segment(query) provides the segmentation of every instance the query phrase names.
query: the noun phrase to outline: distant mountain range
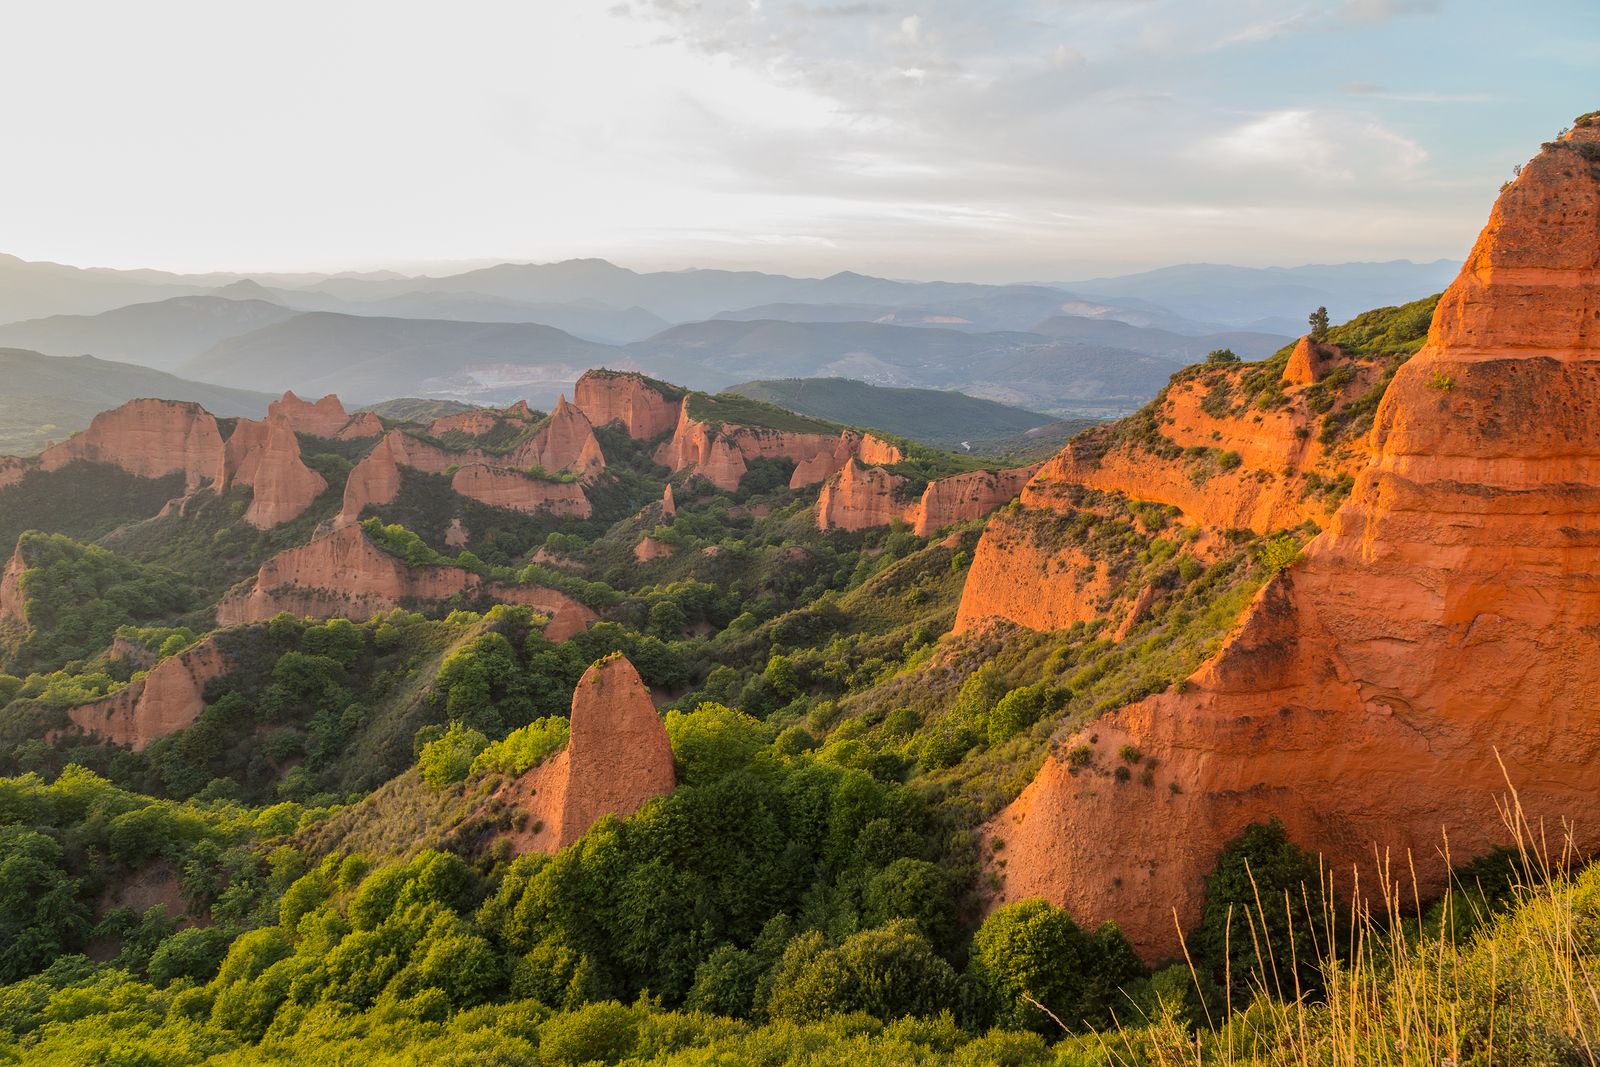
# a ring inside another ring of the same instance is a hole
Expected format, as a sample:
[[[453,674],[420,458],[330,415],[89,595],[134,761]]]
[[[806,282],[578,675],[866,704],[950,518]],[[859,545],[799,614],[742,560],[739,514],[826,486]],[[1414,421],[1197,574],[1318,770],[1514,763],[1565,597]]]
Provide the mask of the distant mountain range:
[[[901,281],[843,272],[820,280],[749,271],[635,272],[599,259],[497,266],[439,277],[369,274],[194,275],[78,268],[0,256],[0,344],[61,356],[87,355],[159,369],[216,385],[262,391],[338,392],[361,404],[405,394],[492,404],[522,398],[547,406],[589,366],[627,367],[713,391],[754,378],[845,377],[880,386],[952,389],[1053,414],[1115,415],[1132,409],[1155,393],[1175,369],[1217,348],[1230,348],[1245,359],[1261,359],[1303,331],[1305,314],[1325,304],[1336,321],[1372,306],[1407,301],[1440,289],[1454,264],[1384,263],[1265,269],[1193,265],[1058,286]]]
[[[86,427],[95,414],[137,398],[149,397],[198,402],[218,416],[262,417],[274,396],[190,381],[146,367],[88,357],[57,358],[21,350],[0,347],[0,455],[28,455],[40,451],[52,440],[59,441]]]

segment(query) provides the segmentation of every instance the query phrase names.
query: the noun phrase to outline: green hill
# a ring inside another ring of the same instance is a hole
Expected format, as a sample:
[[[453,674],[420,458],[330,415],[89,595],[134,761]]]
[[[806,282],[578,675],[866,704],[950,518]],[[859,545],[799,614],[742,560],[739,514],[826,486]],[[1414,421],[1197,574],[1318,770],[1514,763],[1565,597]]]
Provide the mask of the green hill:
[[[62,440],[87,426],[95,414],[137,398],[157,398],[198,402],[218,416],[261,416],[273,397],[267,394],[200,383],[141,366],[103,360],[90,356],[56,357],[25,350],[0,348],[0,455],[30,455],[43,449],[48,442]]]
[[[900,436],[940,448],[995,454],[1014,451],[1036,439],[1059,442],[1071,434],[1054,432],[1064,426],[1072,432],[1093,424],[1088,419],[1063,422],[1043,414],[952,391],[929,389],[882,387],[847,378],[788,378],[752,381],[731,387],[723,391],[774,404],[800,414]]]

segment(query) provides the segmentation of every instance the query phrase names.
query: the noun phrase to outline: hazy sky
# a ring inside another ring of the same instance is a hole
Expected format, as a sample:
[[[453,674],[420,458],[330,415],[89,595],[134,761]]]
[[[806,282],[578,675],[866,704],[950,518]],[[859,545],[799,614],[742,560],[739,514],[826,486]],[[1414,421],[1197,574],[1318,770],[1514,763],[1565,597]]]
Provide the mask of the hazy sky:
[[[634,267],[751,266],[814,274],[840,269],[987,280],[1062,279],[1196,260],[1262,264],[1462,255],[1502,180],[1577,113],[1600,106],[1600,3],[1595,0],[614,0],[221,2],[20,0],[0,6],[0,252],[77,264],[195,270],[426,268],[600,255]]]

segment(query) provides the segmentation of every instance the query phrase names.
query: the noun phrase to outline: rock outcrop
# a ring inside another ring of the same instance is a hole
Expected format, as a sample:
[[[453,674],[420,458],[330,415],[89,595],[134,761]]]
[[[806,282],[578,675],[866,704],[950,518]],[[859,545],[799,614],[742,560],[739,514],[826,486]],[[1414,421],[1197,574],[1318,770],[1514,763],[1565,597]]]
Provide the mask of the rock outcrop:
[[[673,431],[678,423],[683,401],[681,392],[638,373],[597,369],[587,371],[579,378],[574,390],[574,402],[596,427],[618,421],[635,440],[651,441]]]
[[[116,745],[126,745],[138,752],[152,742],[193,724],[205,707],[203,696],[207,683],[230,672],[231,662],[211,637],[162,661],[141,678],[135,678],[127,687],[103,699],[68,709],[67,715],[76,728]]]
[[[0,622],[8,621],[27,624],[26,602],[21,586],[21,576],[28,566],[23,554],[21,539],[0,575]]]
[[[1038,469],[1034,467],[969,472],[929,482],[915,502],[903,499],[908,479],[879,467],[860,465],[852,456],[841,471],[825,483],[817,499],[816,518],[819,529],[858,530],[887,525],[897,520],[908,522],[918,536],[927,536],[954,522],[978,519],[1013,499]]]
[[[96,416],[87,429],[41,453],[34,464],[40,469],[53,472],[75,461],[109,464],[137,477],[154,479],[182,473],[186,491],[219,486],[224,480],[224,445],[216,419],[196,403],[148,399],[138,399]]]
[[[304,464],[295,428],[283,411],[273,411],[264,422],[239,419],[225,446],[225,473],[229,483],[252,487],[252,500],[244,515],[246,521],[260,529],[269,529],[298,518],[327,487],[325,479]]]
[[[527,828],[513,839],[518,850],[553,852],[573,842],[604,815],[630,816],[651,799],[671,792],[677,783],[670,741],[648,692],[633,665],[619,654],[590,666],[575,688],[570,715],[570,735],[567,747],[509,785],[502,796],[528,812]]]
[[[1038,470],[1038,465],[994,471],[974,471],[929,482],[918,502],[912,507],[906,516],[918,536],[926,537],[951,524],[980,518],[1017,497],[1024,486]]]
[[[460,467],[451,478],[451,489],[458,494],[489,506],[528,513],[544,513],[585,519],[592,514],[592,506],[578,483],[557,481],[525,474],[513,470],[479,464]]]
[[[336,395],[329,394],[314,403],[303,400],[290,391],[269,406],[268,416],[282,416],[292,427],[294,432],[326,438],[334,438],[351,423],[351,418]]]
[[[1037,470],[1020,491],[1021,509],[992,519],[977,546],[956,622],[957,633],[999,617],[1040,631],[1095,618],[1088,602],[1071,596],[1064,602],[1017,591],[1034,589],[1039,581],[1039,543],[1030,531],[1076,512],[1081,489],[1126,499],[1154,502],[1178,509],[1180,522],[1194,530],[1216,533],[1237,528],[1263,534],[1311,523],[1324,526],[1370,454],[1366,437],[1324,433],[1329,414],[1339,414],[1382,385],[1384,360],[1352,355],[1332,345],[1312,346],[1302,339],[1284,366],[1280,400],[1258,403],[1247,391],[1250,375],[1264,373],[1258,365],[1199,365],[1179,373],[1164,392],[1137,416],[1081,434]],[[1045,564],[1044,573],[1072,575],[1084,560],[1071,546],[1060,561]],[[1288,370],[1298,363],[1319,368],[1302,381],[1292,381]],[[1075,604],[1091,614],[1062,610]]]
[[[524,473],[528,468],[541,468],[552,473],[577,473],[589,479],[604,468],[604,459],[586,418],[568,404],[563,412],[548,419],[528,439],[507,454],[493,453],[480,448],[456,450],[444,448],[399,429],[389,432],[349,474],[336,526],[346,526],[358,521],[366,507],[392,503],[400,493],[403,467],[433,474],[451,473],[454,491],[488,505],[528,512],[545,511],[559,515],[587,517],[592,510],[580,484],[538,477]]]
[[[1323,853],[1336,874],[1388,854],[1424,898],[1445,884],[1444,832],[1455,863],[1482,853],[1505,835],[1495,803],[1505,792],[1500,759],[1530,818],[1576,820],[1580,841],[1592,841],[1600,742],[1600,680],[1586,667],[1600,656],[1600,192],[1600,129],[1582,128],[1541,152],[1503,193],[1461,273],[1437,307],[1426,347],[1399,370],[1378,408],[1368,455],[1349,498],[1299,561],[1265,585],[1219,652],[1179,687],[1102,717],[1057,747],[1089,746],[1093,759],[1083,767],[1052,756],[1020,797],[985,829],[1006,857],[998,901],[1045,895],[1088,923],[1114,917],[1149,960],[1176,953],[1173,909],[1184,927],[1200,916],[1203,878],[1226,843],[1251,822],[1278,817],[1297,844]],[[1136,748],[1152,771],[1150,788],[1112,775],[1121,745]]]
[[[577,474],[587,482],[591,481],[605,468],[605,460],[590,421],[585,414],[562,396],[550,415],[529,437],[511,453],[507,465],[519,468],[540,468],[549,472],[567,472]]]
[[[898,496],[907,479],[879,467],[863,466],[850,457],[840,472],[826,483],[820,491],[816,509],[817,523],[820,529],[854,531],[886,525],[904,516],[907,505]]]
[[[352,417],[347,424],[334,435],[335,439],[343,441],[364,440],[383,436],[385,431],[382,421],[373,411],[363,411]]]
[[[590,609],[565,594],[546,588],[488,581],[464,568],[448,565],[413,567],[370,542],[360,526],[348,526],[268,559],[249,585],[230,592],[217,607],[217,622],[222,626],[266,620],[283,611],[299,617],[364,619],[395,608],[438,608],[457,599],[483,604],[501,602],[528,606],[552,619],[543,632],[552,640],[562,640],[587,627],[597,617]]]
[[[672,556],[675,552],[672,547],[652,537],[646,536],[637,543],[633,550],[634,558],[640,562],[647,562]],[[3,611],[3,600],[0,600],[0,611]]]
[[[902,462],[905,457],[900,448],[871,434],[863,435],[851,430],[841,432],[832,450],[820,450],[798,461],[789,485],[792,490],[823,482],[843,470],[846,461],[854,459],[865,465],[891,465]]]
[[[429,435],[437,437],[450,433],[462,433],[472,437],[478,437],[493,431],[500,425],[502,418],[499,413],[489,409],[475,409],[435,419],[428,427]]]

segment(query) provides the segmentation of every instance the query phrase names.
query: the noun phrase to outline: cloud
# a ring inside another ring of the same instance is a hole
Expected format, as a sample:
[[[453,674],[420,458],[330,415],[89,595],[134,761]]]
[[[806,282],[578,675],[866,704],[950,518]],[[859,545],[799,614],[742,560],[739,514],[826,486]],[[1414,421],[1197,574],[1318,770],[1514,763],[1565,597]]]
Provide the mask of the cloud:
[[[1477,104],[1493,102],[1497,97],[1486,93],[1463,93],[1455,94],[1435,92],[1405,92],[1391,91],[1376,83],[1356,82],[1340,86],[1341,93],[1401,103],[1450,104]]]
[[[1409,177],[1428,157],[1422,146],[1370,118],[1317,112],[1309,109],[1285,109],[1257,116],[1216,137],[1207,146],[1209,160],[1224,167],[1240,170],[1262,169],[1296,174],[1315,183],[1351,182],[1361,175],[1380,175],[1389,179]]]
[[[1440,10],[1440,0],[1346,0],[1341,11],[1344,16],[1354,22],[1372,24],[1385,22],[1403,16],[1437,14]]]

